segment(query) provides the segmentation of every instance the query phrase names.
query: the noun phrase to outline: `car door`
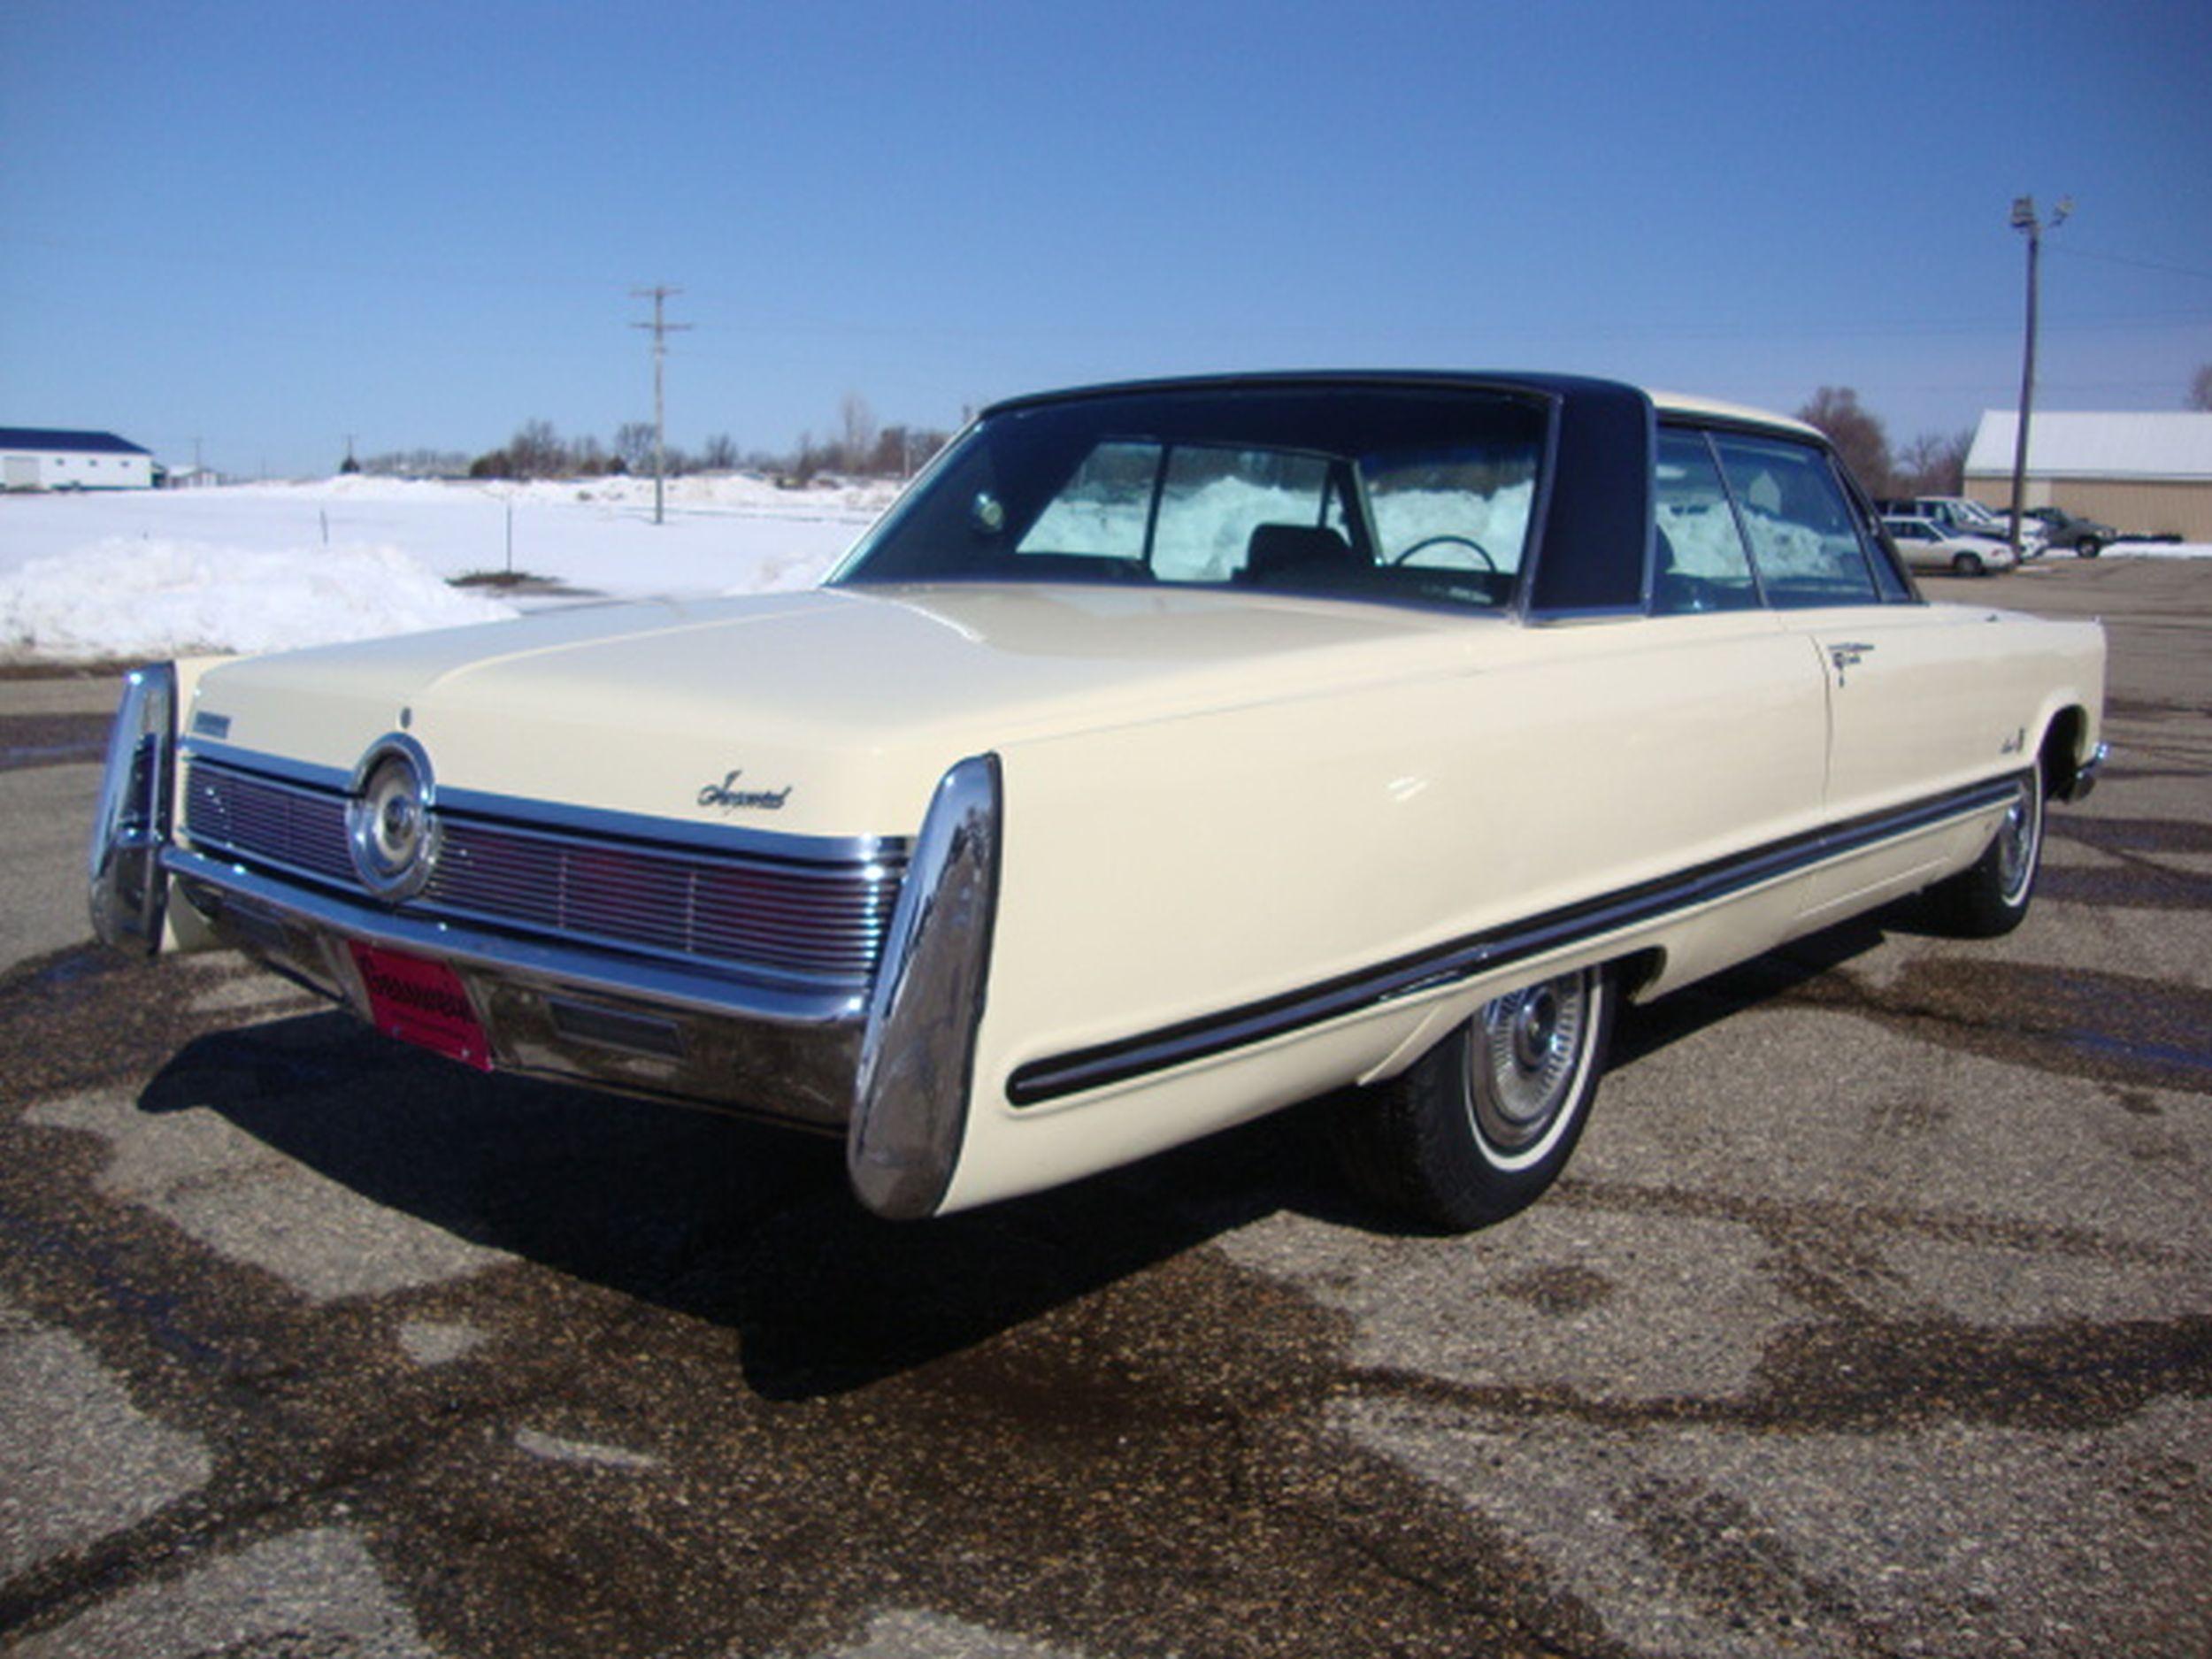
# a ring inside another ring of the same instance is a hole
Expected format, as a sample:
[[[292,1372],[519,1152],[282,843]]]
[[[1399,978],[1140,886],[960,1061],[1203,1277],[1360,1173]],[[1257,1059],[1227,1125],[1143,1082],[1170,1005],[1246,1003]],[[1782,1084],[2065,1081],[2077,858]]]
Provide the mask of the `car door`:
[[[1819,666],[1829,714],[1822,818],[1850,852],[1822,869],[1807,895],[1809,919],[1847,910],[1880,888],[1908,881],[1948,856],[1974,787],[2014,771],[2027,735],[2007,722],[2008,677],[1998,663],[2016,644],[1993,611],[1917,603],[1872,536],[1871,528],[1824,454],[1814,445],[1722,434],[1715,442],[1769,602]]]

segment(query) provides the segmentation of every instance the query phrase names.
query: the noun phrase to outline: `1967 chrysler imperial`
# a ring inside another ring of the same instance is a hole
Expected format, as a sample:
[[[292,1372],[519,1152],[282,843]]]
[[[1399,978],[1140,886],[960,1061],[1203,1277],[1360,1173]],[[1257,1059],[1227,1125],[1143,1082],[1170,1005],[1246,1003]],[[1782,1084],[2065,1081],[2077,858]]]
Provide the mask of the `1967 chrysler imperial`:
[[[1494,1221],[1535,1198],[1569,1158],[1595,1090],[1617,997],[1648,998],[1909,891],[1962,933],[1994,935],[2019,922],[2035,885],[2046,798],[2085,794],[2101,756],[2101,630],[1921,599],[1863,495],[1813,430],[1773,416],[1567,377],[1391,373],[1266,376],[1147,383],[1017,399],[989,409],[815,592],[554,612],[493,626],[237,661],[180,661],[134,674],[119,713],[90,863],[97,930],[127,949],[230,945],[453,1060],[762,1115],[842,1136],[857,1197],[883,1216],[926,1217],[1063,1182],[1334,1090],[1346,1170],[1368,1194],[1444,1227]]]

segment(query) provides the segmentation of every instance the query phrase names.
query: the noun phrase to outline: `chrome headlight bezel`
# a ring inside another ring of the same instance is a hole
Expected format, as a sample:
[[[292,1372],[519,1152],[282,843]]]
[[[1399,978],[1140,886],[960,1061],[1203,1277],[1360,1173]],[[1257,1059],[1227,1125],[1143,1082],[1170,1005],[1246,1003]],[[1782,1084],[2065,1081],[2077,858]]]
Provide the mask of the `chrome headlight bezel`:
[[[348,793],[345,817],[349,849],[357,877],[373,895],[395,904],[419,894],[434,875],[442,840],[436,811],[436,783],[429,758],[420,744],[404,733],[392,733],[376,741],[361,758]]]

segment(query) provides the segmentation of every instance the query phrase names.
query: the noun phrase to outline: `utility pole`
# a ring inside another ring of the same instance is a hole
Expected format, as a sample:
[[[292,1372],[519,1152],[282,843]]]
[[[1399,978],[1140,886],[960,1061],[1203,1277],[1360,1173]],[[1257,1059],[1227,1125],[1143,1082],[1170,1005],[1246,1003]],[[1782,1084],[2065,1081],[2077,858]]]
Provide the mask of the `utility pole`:
[[[2016,563],[2023,553],[2025,476],[2034,387],[2039,322],[2039,273],[2040,242],[2045,229],[2055,230],[2070,214],[2074,204],[2070,196],[2059,199],[2047,223],[2039,220],[2033,197],[2024,196],[2014,200],[2009,224],[2027,236],[2026,305],[2022,388],[2018,413],[2011,495],[2011,543]]]
[[[634,327],[650,330],[653,335],[656,447],[655,451],[655,525],[663,524],[665,460],[664,393],[665,334],[687,330],[692,325],[666,323],[663,315],[665,299],[684,290],[662,285],[631,290],[634,297],[651,297],[654,310],[652,322],[633,322]]]

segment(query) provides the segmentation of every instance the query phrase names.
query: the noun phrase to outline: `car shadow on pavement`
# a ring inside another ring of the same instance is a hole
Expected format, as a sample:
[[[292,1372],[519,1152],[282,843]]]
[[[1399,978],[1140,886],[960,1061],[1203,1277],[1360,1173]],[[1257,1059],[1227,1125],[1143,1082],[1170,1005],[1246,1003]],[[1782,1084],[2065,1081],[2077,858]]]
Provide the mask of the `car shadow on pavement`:
[[[1409,1235],[1425,1231],[1357,1200],[1333,1173],[1327,1145],[1328,1098],[1053,1191],[926,1223],[887,1223],[861,1210],[846,1187],[841,1142],[708,1112],[466,1070],[380,1037],[344,1015],[326,1011],[198,1036],[173,1055],[138,1097],[146,1113],[208,1109],[283,1156],[373,1202],[477,1244],[735,1333],[749,1384],[767,1398],[794,1399],[845,1391],[967,1348],[1264,1216],[1284,1210],[1372,1233]],[[1882,941],[1880,917],[1822,933],[1621,1017],[1612,1064],[1624,1067],[1720,1019],[1782,996]]]
[[[1609,1070],[1618,1070],[1748,1009],[1785,1000],[1808,985],[1878,948],[1892,933],[1919,934],[1918,911],[1908,902],[1870,913],[1806,937],[1667,995],[1648,1004],[1624,1006],[1616,1023]]]
[[[887,1223],[861,1210],[846,1186],[841,1143],[714,1114],[502,1076],[482,1076],[381,1039],[338,1013],[316,1013],[198,1037],[174,1054],[138,1097],[145,1113],[210,1110],[276,1153],[365,1198],[474,1243],[734,1332],[749,1385],[771,1399],[841,1393],[975,1345],[1287,1203],[1304,1204],[1314,1179],[1295,1118],[1271,1120],[1050,1193],[928,1223]]]

